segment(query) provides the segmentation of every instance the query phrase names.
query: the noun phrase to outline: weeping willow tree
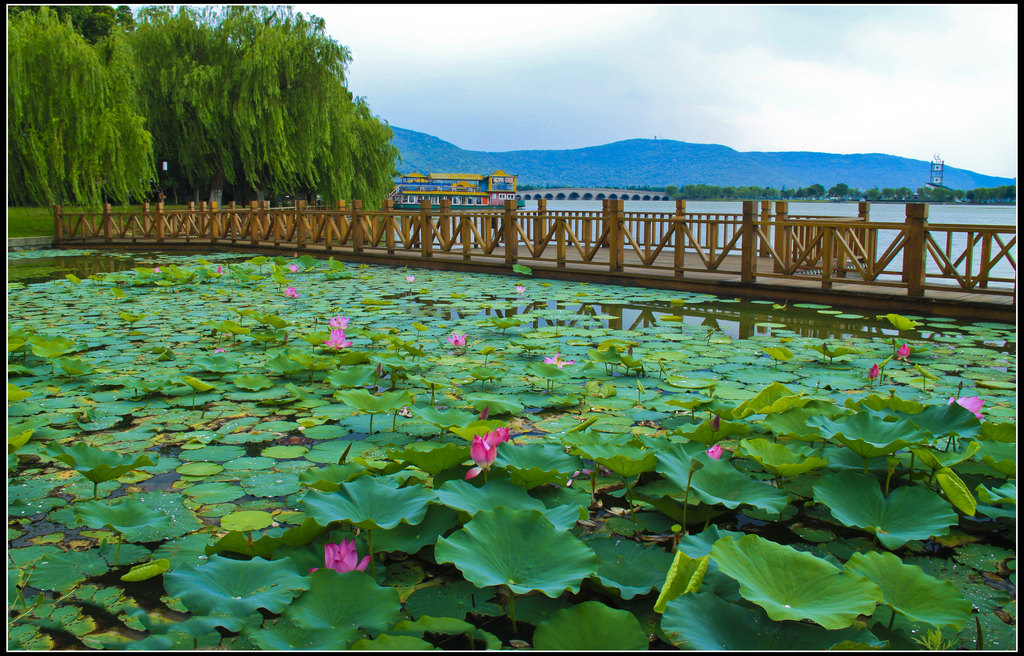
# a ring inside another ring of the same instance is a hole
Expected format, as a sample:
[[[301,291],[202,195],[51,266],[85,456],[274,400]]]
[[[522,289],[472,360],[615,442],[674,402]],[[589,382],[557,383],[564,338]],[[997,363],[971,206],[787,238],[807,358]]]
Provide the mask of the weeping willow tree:
[[[279,8],[237,6],[215,9],[147,7],[141,11],[132,38],[143,73],[139,82],[156,142],[157,160],[168,160],[194,188],[210,188],[210,200],[218,200],[225,183],[242,189],[249,199],[261,191],[275,190],[301,197],[318,194],[330,201],[341,198],[359,198],[373,207],[391,190],[396,153],[390,128],[371,114],[363,99],[354,99],[345,86],[345,69],[351,59],[348,50],[325,34],[323,20]]]
[[[92,46],[73,28],[69,20],[62,20],[44,6],[37,12],[24,12],[8,17],[8,203],[18,205],[48,205],[64,203],[94,206],[109,198],[120,204],[144,197],[155,174],[151,136],[139,111],[134,84],[134,57],[122,31],[116,28]]]

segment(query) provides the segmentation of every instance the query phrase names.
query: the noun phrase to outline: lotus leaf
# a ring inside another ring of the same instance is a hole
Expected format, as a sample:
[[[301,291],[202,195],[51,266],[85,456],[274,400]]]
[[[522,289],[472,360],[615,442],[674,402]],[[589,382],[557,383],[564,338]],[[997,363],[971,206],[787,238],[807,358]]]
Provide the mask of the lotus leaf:
[[[983,440],[979,452],[979,460],[1006,477],[1014,477],[1016,472],[1016,451],[1015,444],[991,440]]]
[[[125,457],[118,453],[96,448],[84,443],[79,443],[69,447],[51,443],[46,448],[44,452],[63,462],[78,471],[95,484],[114,479],[138,467],[156,465],[147,455],[142,455],[135,458]]]
[[[446,538],[439,538],[435,548],[435,559],[440,563],[451,562],[477,587],[507,584],[513,593],[521,594],[537,590],[554,599],[567,589],[575,593],[584,578],[594,573],[598,565],[597,556],[581,542],[569,533],[558,531],[538,510],[513,510],[503,507],[481,511],[460,529]]]
[[[932,434],[920,428],[908,419],[896,421],[886,421],[887,413],[866,409],[836,421],[823,416],[815,417],[808,420],[809,424],[820,428],[823,435],[838,441],[862,458],[870,458],[888,454],[929,439]]]
[[[707,504],[721,504],[729,508],[736,508],[744,503],[779,514],[789,501],[785,492],[755,480],[734,469],[727,460],[713,460],[703,453],[691,455],[679,446],[671,450],[659,452],[656,470],[682,490],[686,489],[688,479],[691,491]],[[690,476],[691,460],[696,460],[703,465]]]
[[[878,480],[872,476],[849,471],[824,475],[813,487],[814,500],[824,504],[835,518],[847,526],[856,526],[876,534],[879,541],[888,549],[897,549],[912,540],[948,534],[950,526],[957,523],[958,517],[946,501],[932,491],[916,486],[897,487],[884,497]]]
[[[860,642],[877,648],[884,644],[864,628],[850,628],[831,630],[809,623],[772,621],[761,608],[729,603],[709,591],[696,594],[684,595],[668,603],[664,616],[661,621],[661,627],[669,641],[681,649],[747,651],[779,650],[792,651],[819,651],[834,648],[848,641]]]
[[[121,576],[121,580],[131,582],[141,581],[150,579],[160,575],[167,571],[170,567],[170,561],[166,559],[157,559],[134,566],[128,572]]]
[[[738,540],[726,536],[715,543],[711,555],[721,571],[739,582],[742,596],[765,610],[770,618],[776,621],[809,619],[829,629],[841,629],[853,625],[859,615],[871,615],[882,598],[882,590],[866,578],[843,571],[824,560],[807,553],[772,542],[756,535],[748,535]]]
[[[974,516],[977,505],[977,501],[961,478],[951,469],[944,467],[935,472],[935,478],[946,496],[955,507],[966,515]]]
[[[624,610],[613,609],[598,601],[587,601],[566,609],[558,610],[536,627],[533,639],[533,648],[543,650],[570,650],[574,651],[611,650],[643,650],[648,648],[648,638],[643,628],[634,615]]]
[[[183,565],[164,575],[164,586],[168,594],[179,599],[189,611],[201,615],[218,614],[219,625],[233,631],[239,630],[244,623],[243,619],[260,608],[279,614],[292,604],[293,597],[310,588],[310,580],[296,572],[290,560],[284,559],[270,561],[257,557],[250,560],[239,560],[213,555],[206,564],[197,567]]]
[[[706,445],[711,445],[728,438],[739,435],[746,435],[749,431],[749,426],[743,422],[733,422],[720,419],[718,431],[711,429],[711,420],[705,420],[698,425],[683,425],[673,433],[683,436],[688,440]]]
[[[450,443],[440,444],[425,442],[414,442],[401,451],[390,451],[389,456],[394,459],[410,464],[432,475],[436,475],[447,469],[454,467],[466,461],[469,457],[468,447]]]
[[[924,622],[937,627],[948,626],[960,630],[969,619],[972,611],[971,603],[965,600],[955,585],[950,581],[941,581],[925,574],[920,567],[903,563],[896,555],[889,553],[854,553],[845,566],[846,570],[865,577],[874,582],[882,589],[883,603],[913,622]]]
[[[773,474],[785,477],[796,476],[828,465],[827,461],[813,456],[809,457],[793,451],[783,444],[776,443],[763,438],[741,439],[740,448],[767,471]]]
[[[341,573],[325,568],[321,568],[311,574],[307,580],[308,590],[289,606],[282,617],[305,629],[329,629],[339,627],[351,627],[354,637],[359,636],[359,631],[378,632],[384,630],[398,620],[401,607],[398,591],[390,587],[381,587],[367,574],[357,570]]]
[[[140,536],[140,529],[148,529],[144,534],[150,534],[154,530],[158,532],[170,526],[172,518],[164,511],[151,508],[134,497],[123,497],[115,501],[109,502],[92,501],[75,504],[76,519],[93,528],[109,527],[121,534],[129,541],[134,541]]]
[[[333,521],[346,521],[365,529],[391,529],[400,523],[417,524],[424,518],[428,502],[434,499],[434,494],[424,488],[414,487],[399,488],[395,482],[382,477],[364,476],[340,484],[338,492],[322,493],[315,490],[308,492],[302,500],[303,507],[308,516],[325,526]]]
[[[979,484],[975,489],[979,499],[986,504],[1003,504],[1016,505],[1016,486],[1015,482],[1008,482],[999,487],[991,489],[987,488],[983,484]]]
[[[657,600],[654,606],[655,612],[664,613],[666,609],[666,604],[682,594],[698,593],[707,568],[710,557],[709,555],[694,559],[690,557],[682,551],[676,550],[674,557]]]
[[[503,467],[508,471],[511,481],[528,489],[547,483],[555,483],[561,485],[567,483],[573,472],[583,468],[580,458],[565,453],[560,445],[548,443],[540,444],[534,443],[516,447],[510,444],[505,448],[498,448],[495,464]]]

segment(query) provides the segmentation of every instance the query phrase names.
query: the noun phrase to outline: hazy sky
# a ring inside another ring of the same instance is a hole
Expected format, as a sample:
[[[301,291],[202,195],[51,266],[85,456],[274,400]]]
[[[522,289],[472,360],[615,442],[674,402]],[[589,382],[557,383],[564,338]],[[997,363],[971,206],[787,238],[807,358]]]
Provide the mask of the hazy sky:
[[[742,151],[876,152],[927,160],[940,153],[947,165],[991,175],[1015,177],[1017,157],[1017,5],[734,6],[578,4],[562,5],[478,4],[293,5],[295,10],[324,17],[329,34],[352,51],[348,88],[366,99],[374,113],[394,126],[429,133],[466,149],[490,151],[577,148],[633,138],[662,138],[724,145]]]

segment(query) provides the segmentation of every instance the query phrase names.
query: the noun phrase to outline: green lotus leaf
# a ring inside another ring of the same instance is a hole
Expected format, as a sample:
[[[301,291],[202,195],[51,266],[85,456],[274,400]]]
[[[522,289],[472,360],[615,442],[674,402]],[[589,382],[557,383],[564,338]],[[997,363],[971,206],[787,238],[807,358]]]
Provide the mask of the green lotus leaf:
[[[150,579],[160,575],[170,569],[170,561],[166,559],[157,559],[148,562],[133,566],[129,571],[120,577],[122,581],[131,582],[136,582]]]
[[[32,392],[23,390],[8,382],[8,402],[11,403],[20,401],[32,396]]]
[[[434,494],[423,487],[411,487],[399,488],[396,481],[382,477],[364,476],[340,484],[338,492],[326,493],[312,490],[306,494],[302,501],[303,508],[307,515],[325,526],[333,521],[346,521],[365,529],[390,529],[401,523],[418,524],[425,515],[428,502],[434,500]]]
[[[721,504],[729,508],[736,508],[744,503],[779,514],[788,502],[787,493],[751,478],[733,468],[726,459],[714,460],[701,451],[692,456],[679,445],[672,449],[659,452],[656,470],[677,486],[681,490],[685,490],[689,478],[691,495],[696,494],[705,504]],[[692,460],[696,460],[701,466],[689,477]]]
[[[926,406],[921,412],[913,413],[897,412],[898,416],[903,416],[918,426],[926,430],[936,437],[941,437],[954,434],[964,437],[976,437],[980,432],[982,422],[970,411],[956,403]]]
[[[232,320],[224,320],[216,322],[210,321],[205,322],[201,325],[207,325],[214,329],[215,331],[227,333],[233,335],[246,335],[250,333],[251,329],[241,326]]]
[[[414,554],[424,547],[430,545],[434,545],[439,537],[444,533],[455,527],[459,523],[457,512],[447,507],[430,503],[424,518],[416,525],[400,524],[391,529],[374,532],[374,544],[375,552],[401,552],[407,554]]]
[[[282,352],[277,354],[266,363],[267,368],[280,375],[285,376],[300,372],[308,371],[308,369],[302,365],[288,357],[288,355]]]
[[[911,330],[920,325],[920,322],[914,321],[895,313],[891,313],[884,315],[876,315],[876,319],[887,319],[898,331]]]
[[[206,563],[197,567],[183,565],[165,574],[163,578],[165,589],[168,595],[179,599],[189,611],[198,615],[224,614],[219,625],[236,632],[249,614],[263,608],[273,613],[280,613],[290,606],[294,597],[310,587],[310,579],[296,572],[294,564],[288,559],[268,560],[258,557],[247,560],[237,560],[213,554]]]
[[[697,593],[703,581],[710,557],[709,555],[694,559],[677,549],[654,607],[655,612],[664,613],[666,609],[666,604],[682,594]]]
[[[853,625],[859,615],[871,615],[882,598],[882,590],[866,578],[843,571],[826,561],[810,554],[765,539],[757,535],[748,535],[738,540],[726,536],[714,544],[711,555],[721,571],[739,582],[741,596],[762,607],[773,621],[810,619],[828,629],[841,629]]]
[[[105,450],[82,443],[67,447],[54,443],[50,443],[43,452],[57,459],[83,474],[86,478],[96,484],[114,479],[136,468],[144,466],[155,466],[154,462],[144,455],[133,458],[123,456],[119,453]]]
[[[339,390],[334,393],[335,398],[360,411],[374,414],[391,412],[410,403],[410,395],[408,390],[385,392],[378,397],[363,389],[354,389],[352,390]]]
[[[399,619],[401,604],[397,588],[379,586],[368,574],[357,570],[341,573],[325,568],[320,568],[308,577],[308,590],[288,606],[283,616],[298,626],[307,629],[329,629],[335,627],[351,627],[357,631],[378,632],[386,629]]]
[[[784,362],[792,359],[794,355],[792,351],[785,347],[766,347],[761,349],[775,360]]]
[[[525,408],[522,404],[508,397],[494,394],[480,393],[472,393],[464,395],[464,400],[470,404],[476,410],[482,412],[484,408],[488,408],[489,415],[512,414],[518,414]]]
[[[247,374],[244,376],[237,376],[231,379],[231,384],[237,387],[254,392],[270,389],[275,384],[271,380],[261,374]]]
[[[215,386],[190,376],[185,376],[181,379],[196,391],[199,392],[205,392],[216,388]]]
[[[941,581],[926,574],[920,566],[904,564],[896,554],[888,553],[871,552],[867,553],[854,553],[844,566],[847,571],[863,576],[877,584],[882,590],[882,603],[915,623],[924,622],[937,627],[950,626],[959,631],[971,617],[972,604],[964,599],[960,591],[952,581]]]
[[[980,443],[972,440],[967,446],[965,451],[962,453],[956,450],[951,450],[947,452],[940,451],[932,447],[914,447],[909,450],[920,460],[920,462],[934,471],[947,467],[951,467],[968,459],[974,455],[981,447]]]
[[[434,553],[438,563],[451,562],[462,572],[466,579],[479,587],[505,584],[515,595],[537,590],[549,597],[557,597],[567,589],[577,593],[583,579],[594,573],[598,565],[598,557],[572,534],[557,530],[538,510],[514,510],[503,507],[478,512],[469,522],[446,538],[439,538]]]
[[[93,528],[109,527],[122,534],[127,541],[135,541],[142,529],[159,530],[170,527],[172,519],[166,512],[152,508],[133,497],[122,497],[115,501],[87,501],[75,505],[76,520]]]
[[[822,435],[836,440],[864,459],[885,455],[929,439],[932,435],[927,431],[920,428],[908,419],[896,421],[886,421],[887,413],[866,409],[838,420],[833,420],[823,416],[815,417],[808,420],[808,424],[820,428]]]
[[[210,356],[201,356],[193,359],[191,362],[206,371],[221,373],[233,372],[239,369],[239,362],[233,358],[220,354]]]
[[[309,450],[305,447],[297,445],[290,446],[284,445],[276,445],[265,449],[261,452],[261,456],[276,459],[290,459],[302,457]]]
[[[555,364],[539,362],[533,362],[525,367],[525,371],[542,378],[550,380],[565,378],[571,376],[571,370],[560,368]]]
[[[681,649],[750,652],[773,650],[798,651],[821,651],[834,648],[848,641],[862,643],[877,648],[885,644],[864,628],[850,628],[829,630],[815,624],[800,622],[773,622],[762,609],[727,602],[709,591],[696,594],[683,595],[668,603],[661,624],[662,631],[670,642]]]
[[[720,418],[719,430],[715,431],[711,429],[711,420],[705,420],[698,425],[684,424],[673,432],[689,440],[706,445],[712,445],[722,440],[739,435],[746,435],[749,431],[749,425],[744,422],[732,422]]]
[[[373,383],[378,378],[375,365],[355,365],[342,370],[336,369],[328,372],[326,379],[335,387],[353,388],[360,387]]]
[[[345,650],[360,636],[355,626],[346,626],[318,629],[299,627],[289,620],[280,618],[273,626],[257,630],[249,629],[241,633],[256,647],[264,651],[321,650]]]
[[[831,359],[845,355],[852,354],[857,354],[861,352],[858,350],[840,346],[833,349],[828,346],[828,344],[823,342],[820,346],[813,344],[808,344],[807,347]]]
[[[566,454],[560,445],[551,443],[531,444],[517,446],[507,443],[498,448],[495,464],[506,468],[513,483],[529,489],[542,484],[552,483],[563,485],[567,483],[573,472],[582,469],[582,461],[578,457]]]
[[[986,421],[982,423],[979,439],[986,441],[991,440],[1006,443],[1016,442],[1016,425],[1014,422],[1000,423],[994,423],[991,421]]]
[[[557,611],[538,625],[533,636],[533,649],[545,650],[593,651],[598,650],[646,650],[649,645],[647,635],[637,618],[631,612],[611,608],[598,601],[588,601]]]
[[[67,374],[71,376],[76,376],[93,372],[93,368],[89,362],[80,358],[74,357],[57,357],[52,359],[53,364],[57,366]]]
[[[396,636],[387,634],[382,634],[372,639],[364,638],[356,641],[350,648],[352,650],[374,650],[372,651],[395,650],[409,651],[418,650],[430,650],[435,649],[434,645],[422,639],[413,636],[403,635]]]
[[[785,477],[795,476],[828,465],[827,461],[813,456],[809,457],[793,451],[783,444],[777,443],[764,438],[755,438],[749,440],[745,439],[740,441],[740,449],[763,467],[767,471],[773,474]]]
[[[409,408],[410,413],[431,423],[445,428],[460,427],[466,426],[477,419],[477,415],[464,411],[453,409],[445,411],[440,411],[432,406],[428,406],[413,405]]]
[[[542,501],[532,496],[522,487],[502,478],[494,476],[485,484],[479,485],[463,480],[456,479],[447,481],[436,489],[437,501],[453,509],[465,512],[472,516],[481,511],[502,506],[515,510],[533,509],[543,512],[547,509]]]
[[[723,418],[741,419],[752,414],[767,414],[769,408],[775,403],[786,397],[794,396],[790,390],[780,383],[774,382],[762,390],[752,398],[745,401],[732,410],[731,417],[726,417],[723,413]]]
[[[1016,486],[1015,482],[1007,482],[1001,486],[991,489],[987,488],[983,484],[979,484],[975,489],[979,499],[986,504],[1005,504],[1016,505]]]
[[[624,540],[618,535],[593,535],[585,538],[585,544],[597,554],[599,561],[595,577],[603,587],[616,591],[621,598],[628,600],[640,595],[645,595],[658,588],[663,582],[663,572],[668,569],[671,562],[671,555],[656,546],[645,546],[631,540]]]
[[[32,351],[35,356],[49,359],[58,357],[79,349],[75,342],[60,336],[51,339],[47,339],[39,335],[35,335],[28,338],[28,342],[32,344]]]
[[[408,463],[432,475],[436,475],[448,469],[455,467],[469,459],[469,450],[468,446],[449,443],[414,442],[401,451],[393,450],[389,452],[389,457],[395,460]]]
[[[32,547],[8,550],[9,567],[27,570],[34,561],[30,582],[31,586],[39,589],[66,592],[89,577],[96,577],[108,571],[110,567],[105,559],[95,550],[81,552],[73,551],[63,551],[51,545]],[[12,578],[16,580],[17,574],[12,573]],[[9,598],[13,601],[13,592]]]
[[[8,442],[8,453],[10,454],[15,452],[27,443],[30,439],[34,431],[34,428],[28,428],[18,433],[9,433]]]
[[[935,478],[946,496],[957,509],[969,516],[974,516],[977,506],[977,501],[961,478],[951,469],[944,467],[935,472]]]
[[[674,387],[685,389],[699,389],[714,388],[720,381],[716,379],[696,378],[684,376],[669,376],[664,379],[666,383]]]
[[[872,476],[850,471],[824,475],[813,487],[814,500],[825,505],[836,519],[846,526],[856,526],[876,534],[880,542],[888,549],[896,549],[913,540],[948,534],[950,526],[958,523],[958,516],[940,496],[922,487],[906,486],[891,490],[888,497],[884,497],[878,480]]]
[[[636,477],[641,473],[654,470],[657,463],[657,454],[651,450],[644,450],[634,447],[620,445],[595,444],[586,446],[582,446],[577,450],[584,456],[593,460],[619,475],[628,478]]]
[[[990,440],[983,440],[978,452],[979,460],[1006,477],[1016,476],[1016,444]]]
[[[270,513],[263,511],[236,511],[226,515],[220,519],[220,523],[222,528],[228,531],[251,531],[258,530],[269,527],[273,522],[273,517]]]

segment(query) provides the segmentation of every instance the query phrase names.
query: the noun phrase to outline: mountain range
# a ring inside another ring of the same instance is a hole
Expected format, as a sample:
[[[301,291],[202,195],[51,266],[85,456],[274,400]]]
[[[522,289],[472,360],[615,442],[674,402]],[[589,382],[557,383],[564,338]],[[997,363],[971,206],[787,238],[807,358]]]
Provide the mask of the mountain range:
[[[490,173],[499,169],[516,176],[520,185],[583,187],[678,186],[689,184],[799,188],[818,183],[828,188],[841,182],[858,189],[907,187],[915,190],[929,182],[931,162],[884,154],[835,154],[816,152],[741,152],[722,145],[693,143],[664,139],[632,139],[583,148],[552,150],[521,150],[498,152],[466,150],[429,134],[391,126],[401,158],[395,165],[399,173]],[[1015,184],[1015,179],[985,175],[946,165],[944,169],[944,186],[962,190]]]

